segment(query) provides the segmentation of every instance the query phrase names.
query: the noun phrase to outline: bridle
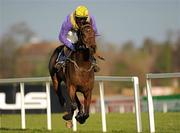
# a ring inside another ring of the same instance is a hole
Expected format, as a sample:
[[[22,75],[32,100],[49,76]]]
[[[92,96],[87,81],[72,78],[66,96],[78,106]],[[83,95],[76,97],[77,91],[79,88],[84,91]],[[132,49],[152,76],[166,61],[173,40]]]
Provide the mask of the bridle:
[[[75,43],[77,50],[89,49],[89,51],[95,51],[94,50],[93,46],[95,46],[95,40],[91,40],[94,39],[95,39],[95,34],[93,29],[91,25],[90,24],[86,24],[82,26],[81,27],[78,32],[78,41],[76,45]],[[75,65],[74,66],[77,68],[78,71],[85,72],[89,72],[94,68],[95,64],[91,63],[91,66],[87,69],[82,68],[78,66],[77,62],[70,58],[66,59]],[[91,52],[90,52],[90,54],[94,54]]]
[[[91,24],[88,23],[80,27],[79,32],[78,30],[79,34],[79,43],[83,44],[87,47],[85,48],[92,48],[90,47],[95,46],[95,33],[91,25]]]

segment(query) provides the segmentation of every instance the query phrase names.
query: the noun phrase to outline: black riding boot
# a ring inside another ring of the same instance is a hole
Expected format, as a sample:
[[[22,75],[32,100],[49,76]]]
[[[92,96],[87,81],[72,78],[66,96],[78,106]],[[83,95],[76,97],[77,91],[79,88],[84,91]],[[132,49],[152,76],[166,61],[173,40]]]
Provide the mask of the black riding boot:
[[[55,66],[55,67],[59,72],[60,69],[65,67],[65,65],[67,58],[69,58],[72,52],[71,49],[64,47],[58,55]]]
[[[61,68],[65,67],[65,62],[67,58],[64,53],[64,50],[61,50],[61,51],[58,55],[55,66],[54,67],[58,70],[62,69]]]
[[[92,63],[94,66],[94,72],[99,72],[100,71],[100,67],[97,65],[95,57],[93,55],[92,59]]]

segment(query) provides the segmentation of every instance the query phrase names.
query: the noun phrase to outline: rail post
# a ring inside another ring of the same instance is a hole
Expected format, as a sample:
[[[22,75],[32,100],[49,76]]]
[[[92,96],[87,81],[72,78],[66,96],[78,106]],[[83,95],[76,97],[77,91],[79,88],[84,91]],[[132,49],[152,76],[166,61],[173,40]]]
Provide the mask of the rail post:
[[[46,95],[47,99],[46,97],[47,105],[47,126],[48,130],[51,130],[52,129],[51,124],[51,109],[50,96],[50,82],[46,82]]]
[[[106,117],[105,108],[104,95],[104,86],[103,81],[101,81],[99,82],[100,92],[100,98],[101,108],[102,122],[102,128],[103,132],[107,132],[106,123]]]
[[[137,77],[133,77],[134,89],[134,96],[135,106],[136,120],[137,130],[138,132],[142,132],[142,127],[141,116],[140,105],[139,90],[139,81]]]
[[[24,84],[22,81],[20,84],[21,100],[21,125],[22,129],[25,129],[26,127],[25,115],[25,111],[24,100]]]
[[[155,126],[154,122],[155,124],[154,119],[154,109],[152,96],[151,89],[151,79],[147,79],[146,82],[147,87],[146,87],[148,102],[148,108],[149,120],[149,124],[150,132],[153,133],[155,132]]]

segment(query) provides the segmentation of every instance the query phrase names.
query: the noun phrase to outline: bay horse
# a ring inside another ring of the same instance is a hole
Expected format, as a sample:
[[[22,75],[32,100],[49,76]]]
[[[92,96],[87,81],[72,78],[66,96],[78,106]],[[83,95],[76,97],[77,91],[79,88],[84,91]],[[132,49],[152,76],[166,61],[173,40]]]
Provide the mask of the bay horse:
[[[76,50],[71,52],[71,54],[67,59],[65,69],[60,69],[59,71],[55,70],[54,66],[56,62],[57,57],[59,53],[63,48],[65,46],[60,46],[55,49],[50,59],[49,64],[49,69],[50,75],[52,79],[53,87],[59,99],[60,104],[66,108],[66,113],[63,117],[63,119],[67,121],[71,121],[75,110],[78,108],[78,112],[75,118],[81,124],[83,124],[89,116],[89,111],[91,100],[92,91],[94,86],[94,65],[92,62],[92,60],[96,51],[95,33],[91,25],[90,24],[86,24],[80,28],[77,32],[78,40],[76,44],[74,45]],[[77,92],[81,92],[83,94],[84,98],[84,109],[76,94]],[[67,95],[66,98],[62,92],[62,86],[63,82],[65,84],[67,91]],[[73,126],[70,124],[69,128]]]

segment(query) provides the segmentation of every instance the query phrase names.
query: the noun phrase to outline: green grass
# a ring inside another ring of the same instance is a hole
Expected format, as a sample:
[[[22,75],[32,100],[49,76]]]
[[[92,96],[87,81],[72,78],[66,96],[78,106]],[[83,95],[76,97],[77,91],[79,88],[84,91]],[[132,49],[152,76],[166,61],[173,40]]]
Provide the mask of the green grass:
[[[27,114],[26,117],[26,125],[27,129],[25,130],[21,130],[21,120],[20,115],[0,115],[0,133],[71,133],[73,129],[68,129],[65,127],[65,123],[62,119],[62,114],[52,114],[52,131],[48,131],[47,129],[46,122],[46,116],[45,114],[37,115],[33,115]],[[136,125],[135,114],[129,113],[122,114],[116,113],[110,113],[106,115],[107,123],[107,127],[108,133],[136,133]],[[180,131],[180,113],[155,113],[155,117],[156,133],[179,133]],[[101,115],[100,113],[96,114],[91,114],[89,118],[86,123],[82,125],[78,124],[78,133],[98,133],[102,132]],[[148,115],[147,113],[143,113],[142,115],[142,119],[143,133],[149,133],[148,119]]]

